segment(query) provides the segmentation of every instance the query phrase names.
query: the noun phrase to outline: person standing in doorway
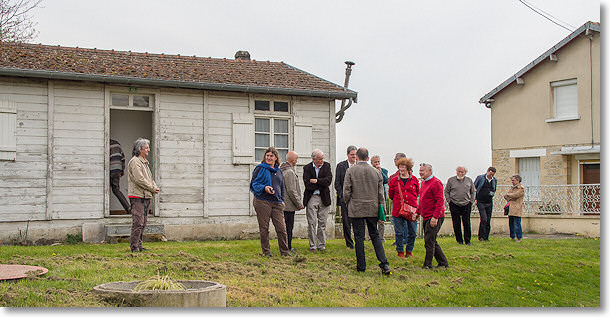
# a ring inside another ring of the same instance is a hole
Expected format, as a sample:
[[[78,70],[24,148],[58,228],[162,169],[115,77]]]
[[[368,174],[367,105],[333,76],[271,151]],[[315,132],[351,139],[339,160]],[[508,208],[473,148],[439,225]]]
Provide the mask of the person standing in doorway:
[[[471,225],[470,216],[473,203],[475,199],[475,195],[476,191],[472,180],[466,176],[467,170],[464,166],[458,166],[456,169],[456,176],[450,177],[447,181],[445,188],[445,197],[448,203],[450,209],[455,237],[458,244],[462,244],[471,245]],[[463,237],[461,227],[463,222],[464,232]]]
[[[119,142],[113,139],[110,139],[109,158],[110,180],[110,185],[113,193],[119,201],[122,206],[128,215],[131,213],[131,208],[130,204],[120,189],[120,180],[123,175],[124,177],[125,161],[125,156],[123,151]]]
[[[308,225],[308,230],[309,250],[314,253],[317,251],[325,251],[326,240],[325,235],[326,223],[331,203],[330,190],[330,186],[332,182],[332,173],[330,164],[324,161],[324,154],[320,149],[316,149],[311,153],[312,162],[303,166],[303,181],[305,185],[305,189],[303,202],[306,207],[306,213]]]
[[[335,174],[336,174],[334,186],[336,190],[337,198],[337,203],[340,207],[342,219],[343,234],[347,247],[354,250],[354,244],[352,238],[352,226],[349,219],[348,214],[348,208],[343,198],[343,185],[345,176],[347,169],[355,165],[356,159],[356,154],[357,148],[353,145],[347,146],[347,159],[337,164]]]
[[[496,168],[492,166],[488,168],[486,173],[481,175],[477,176],[474,182],[474,185],[476,189],[476,197],[475,202],[479,211],[480,221],[478,236],[479,242],[488,241],[491,228],[491,221],[493,206],[493,198],[495,194],[497,184],[497,180],[494,176],[496,172]]]
[[[139,138],[134,143],[132,157],[128,164],[128,195],[131,204],[132,220],[132,224],[130,242],[130,248],[132,252],[139,252],[146,250],[142,245],[143,234],[147,223],[147,219],[151,206],[151,200],[154,194],[158,194],[160,190],[155,182],[154,182],[147,158],[150,151],[150,141],[147,139]]]
[[[383,178],[380,172],[368,164],[368,150],[364,148],[357,149],[357,157],[358,161],[355,166],[347,170],[343,190],[343,196],[348,206],[349,216],[353,224],[357,264],[356,268],[358,272],[364,272],[366,269],[366,263],[364,241],[365,237],[365,225],[368,231],[383,275],[390,275],[391,273],[382,242],[377,231],[377,226],[379,205],[384,202]]]
[[[292,246],[292,242],[295,212],[304,208],[302,200],[301,191],[299,183],[299,179],[295,169],[298,159],[298,153],[291,151],[286,154],[286,161],[280,167],[283,173],[285,190],[284,193],[284,203],[285,201],[284,216],[286,226],[288,246],[291,254],[296,254],[296,250]]]

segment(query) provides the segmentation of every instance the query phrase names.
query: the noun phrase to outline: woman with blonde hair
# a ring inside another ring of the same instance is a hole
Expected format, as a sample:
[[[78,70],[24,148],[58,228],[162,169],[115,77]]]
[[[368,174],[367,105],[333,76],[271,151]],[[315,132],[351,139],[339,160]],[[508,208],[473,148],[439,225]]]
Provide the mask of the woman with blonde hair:
[[[524,189],[521,183],[522,179],[519,174],[516,174],[511,177],[512,186],[504,196],[504,197],[508,202],[508,206],[509,210],[508,214],[509,218],[509,226],[511,241],[517,239],[516,242],[520,243],[522,238],[522,234],[521,219],[523,212]]]
[[[260,240],[263,256],[271,257],[269,238],[269,226],[270,218],[273,223],[277,234],[280,252],[282,256],[291,256],[288,246],[286,226],[283,212],[285,207],[284,196],[285,188],[283,174],[280,168],[280,160],[278,152],[274,147],[270,147],[265,150],[264,155],[260,164],[254,169],[250,185],[250,190],[254,195],[253,205],[256,213],[259,226]]]

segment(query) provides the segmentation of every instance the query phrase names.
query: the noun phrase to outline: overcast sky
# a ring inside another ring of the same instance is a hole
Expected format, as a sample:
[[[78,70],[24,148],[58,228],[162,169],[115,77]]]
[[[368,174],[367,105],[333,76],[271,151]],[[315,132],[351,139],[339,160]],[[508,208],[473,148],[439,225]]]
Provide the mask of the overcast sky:
[[[47,0],[33,13],[40,34],[33,42],[43,44],[170,54],[195,55],[202,57],[232,58],[237,50],[247,50],[255,60],[281,61],[341,85],[344,81],[345,60],[355,61],[349,87],[358,92],[358,103],[353,104],[337,127],[337,163],[345,158],[345,148],[350,144],[367,147],[371,155],[380,154],[382,166],[394,172],[393,157],[395,152],[404,152],[417,163],[432,163],[436,175],[444,182],[453,175],[456,165],[466,165],[472,178],[484,172],[491,163],[490,110],[478,103],[479,99],[570,33],[529,9],[517,0],[367,1],[310,0],[306,1],[207,1]],[[576,28],[588,21],[600,22],[600,2],[588,0],[526,0],[532,5]]]

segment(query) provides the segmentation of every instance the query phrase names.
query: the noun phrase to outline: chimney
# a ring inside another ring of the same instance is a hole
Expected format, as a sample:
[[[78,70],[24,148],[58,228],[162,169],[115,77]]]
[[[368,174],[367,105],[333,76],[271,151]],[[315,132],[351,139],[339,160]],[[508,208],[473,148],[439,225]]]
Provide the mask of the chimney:
[[[238,60],[245,60],[249,61],[250,59],[250,55],[248,51],[237,51],[235,54],[235,59]]]

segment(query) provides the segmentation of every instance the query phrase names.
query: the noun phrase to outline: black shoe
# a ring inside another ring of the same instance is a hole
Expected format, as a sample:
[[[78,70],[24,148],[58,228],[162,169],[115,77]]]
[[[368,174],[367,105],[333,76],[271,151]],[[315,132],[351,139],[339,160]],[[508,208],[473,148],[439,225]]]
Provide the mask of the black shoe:
[[[461,242],[458,242],[458,244],[463,245],[465,243]]]
[[[140,251],[148,251],[149,249],[142,247],[141,246]]]
[[[434,268],[440,269],[438,268],[446,268],[444,269],[449,268],[449,267],[448,263],[447,265],[438,265]]]
[[[266,257],[270,257],[268,258],[272,257],[272,254],[268,253],[263,253],[262,256]]]
[[[309,251],[315,254],[316,254],[316,249],[309,249]]]
[[[432,269],[434,268],[430,265],[424,265],[423,264],[422,269]]]
[[[481,242],[486,241],[482,238],[479,238],[479,242]]]
[[[295,249],[293,248],[291,248],[289,252],[294,255],[298,254],[297,253]]]
[[[472,245],[471,242],[468,242],[465,244],[471,246]]]
[[[390,269],[389,265],[385,264],[387,265],[385,265],[381,268],[382,272],[382,274],[388,276],[392,274]]]
[[[282,256],[287,257],[293,257],[293,255],[289,253],[287,254],[282,254]]]

